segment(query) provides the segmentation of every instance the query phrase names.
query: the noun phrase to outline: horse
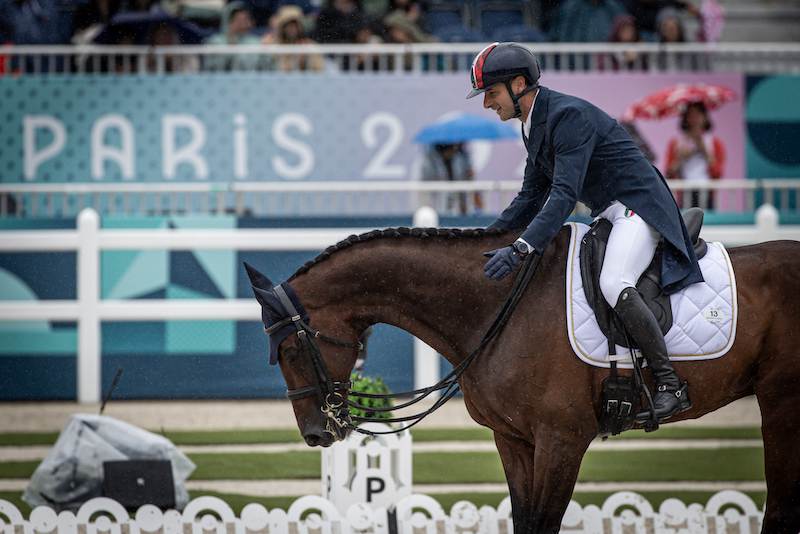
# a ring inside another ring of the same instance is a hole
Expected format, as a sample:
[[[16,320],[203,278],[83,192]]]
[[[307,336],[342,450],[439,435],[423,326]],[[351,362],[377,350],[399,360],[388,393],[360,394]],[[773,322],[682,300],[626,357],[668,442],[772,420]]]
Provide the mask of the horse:
[[[274,323],[275,304],[264,299],[279,287],[290,286],[316,336],[319,360],[310,359],[306,332],[286,336],[277,348],[279,363],[301,434],[309,446],[327,446],[346,437],[347,424],[329,424],[338,418],[321,394],[312,394],[319,380],[311,366],[325,365],[330,373],[328,396],[346,395],[349,377],[359,350],[358,336],[369,326],[380,322],[404,329],[432,347],[456,367],[476,348],[502,306],[520,269],[501,282],[490,281],[483,273],[484,252],[508,245],[520,232],[500,230],[402,229],[376,230],[347,239],[331,247],[298,269],[283,285],[274,287],[267,277],[248,265],[248,272],[260,303],[265,324]],[[492,430],[508,483],[515,534],[558,533],[588,445],[598,436],[602,383],[609,371],[583,363],[576,356],[567,339],[565,301],[566,261],[571,229],[564,226],[544,252],[526,290],[501,332],[478,353],[458,379],[467,411],[476,422]],[[736,339],[727,354],[717,359],[675,362],[676,373],[689,384],[692,408],[669,419],[666,423],[698,418],[740,398],[755,394],[760,405],[768,493],[762,533],[800,533],[800,388],[800,353],[800,241],[776,241],[728,249],[737,280],[739,315]],[[652,379],[645,369],[646,382],[652,390]]]

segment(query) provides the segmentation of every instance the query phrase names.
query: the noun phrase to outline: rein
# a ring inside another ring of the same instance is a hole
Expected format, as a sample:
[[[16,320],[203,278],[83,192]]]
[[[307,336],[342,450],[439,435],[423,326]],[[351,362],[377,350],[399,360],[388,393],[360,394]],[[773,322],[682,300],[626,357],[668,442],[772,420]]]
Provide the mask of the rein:
[[[412,400],[389,408],[370,407],[351,401],[338,392],[352,387],[352,382],[334,382],[327,368],[315,339],[319,339],[348,348],[363,349],[363,343],[350,343],[327,336],[311,328],[302,319],[281,286],[275,286],[275,293],[291,315],[265,330],[268,335],[291,323],[295,325],[302,349],[307,356],[313,379],[313,385],[286,392],[290,400],[316,395],[321,405],[321,410],[328,415],[328,430],[332,432],[331,425],[350,429],[366,435],[375,435],[396,433],[411,427],[439,408],[460,390],[458,380],[468,366],[483,349],[489,343],[501,332],[525,291],[538,265],[541,256],[537,253],[530,253],[524,260],[510,293],[492,324],[486,332],[477,348],[440,381],[433,386],[406,392],[390,394],[351,393],[354,397],[379,399],[415,396]],[[346,420],[346,415],[350,408],[376,412],[385,412],[404,409],[440,390],[445,390],[429,409],[414,415],[392,418],[383,418],[352,416],[352,420],[359,422],[373,422],[396,423],[413,421],[402,428],[381,432],[368,431]]]

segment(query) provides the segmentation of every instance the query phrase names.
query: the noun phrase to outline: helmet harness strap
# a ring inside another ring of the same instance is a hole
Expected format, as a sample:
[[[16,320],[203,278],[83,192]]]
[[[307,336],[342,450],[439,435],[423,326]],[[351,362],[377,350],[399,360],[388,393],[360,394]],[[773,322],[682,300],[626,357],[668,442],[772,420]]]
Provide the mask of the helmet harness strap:
[[[513,118],[517,118],[521,116],[521,109],[517,101],[524,95],[538,87],[538,83],[534,83],[528,86],[522,91],[518,94],[515,95],[512,89],[511,84],[511,80],[506,80],[505,83],[506,87],[514,105],[515,110],[515,114]]]

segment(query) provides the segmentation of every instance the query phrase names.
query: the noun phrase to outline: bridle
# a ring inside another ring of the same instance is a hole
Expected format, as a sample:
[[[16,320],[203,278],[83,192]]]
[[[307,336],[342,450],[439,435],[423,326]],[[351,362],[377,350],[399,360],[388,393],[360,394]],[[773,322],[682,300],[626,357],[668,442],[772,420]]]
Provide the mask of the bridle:
[[[413,396],[412,400],[389,408],[369,407],[349,400],[346,393],[353,385],[352,381],[342,382],[334,381],[325,363],[316,339],[361,351],[364,347],[363,342],[352,343],[333,338],[311,328],[303,319],[281,285],[274,286],[274,293],[290,315],[265,329],[266,335],[271,335],[289,324],[294,324],[301,348],[308,361],[312,376],[312,385],[293,390],[287,390],[287,397],[291,401],[316,395],[321,407],[321,411],[327,415],[326,431],[335,435],[334,425],[341,429],[348,428],[367,435],[396,433],[413,426],[442,405],[459,391],[458,380],[467,367],[482,350],[502,329],[521,298],[538,265],[541,255],[534,252],[526,256],[510,293],[501,309],[476,349],[439,382],[432,386],[412,391],[394,394],[379,394],[353,393],[358,398],[391,398]],[[352,417],[353,421],[365,422],[404,423],[413,421],[401,428],[380,432],[369,431],[353,424],[347,417],[350,407],[370,412],[384,412],[403,409],[416,403],[433,393],[444,389],[442,394],[428,410],[411,416],[392,418]],[[344,396],[339,391],[346,391]]]
[[[318,345],[315,340],[319,339],[344,347],[362,350],[364,345],[360,342],[352,343],[331,337],[311,328],[302,318],[283,288],[279,285],[274,287],[274,292],[290,315],[278,322],[265,329],[266,335],[271,335],[290,323],[294,324],[298,338],[300,342],[301,350],[307,357],[312,376],[312,385],[293,390],[287,390],[287,398],[292,401],[311,396],[316,395],[322,410],[328,417],[327,430],[333,434],[332,423],[343,429],[350,424],[346,418],[347,407],[345,406],[346,396],[342,396],[339,391],[348,391],[352,386],[352,381],[342,382],[334,381],[325,363]]]

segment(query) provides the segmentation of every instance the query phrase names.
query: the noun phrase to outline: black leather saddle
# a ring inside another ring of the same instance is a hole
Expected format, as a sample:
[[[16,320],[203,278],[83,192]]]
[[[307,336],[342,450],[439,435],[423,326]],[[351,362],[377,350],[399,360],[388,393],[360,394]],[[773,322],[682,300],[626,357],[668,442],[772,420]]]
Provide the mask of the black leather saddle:
[[[628,348],[628,342],[622,323],[601,293],[599,283],[600,272],[605,254],[608,237],[612,228],[612,222],[598,217],[590,226],[589,230],[582,239],[580,250],[580,268],[584,290],[587,300],[594,312],[599,326],[604,335],[615,344]],[[662,334],[666,334],[672,326],[673,319],[669,297],[663,293],[661,283],[662,243],[659,243],[651,263],[637,282],[636,287],[657,319]],[[704,214],[701,208],[691,208],[682,215],[698,259],[704,256],[707,250],[707,244],[699,236],[703,221]]]

